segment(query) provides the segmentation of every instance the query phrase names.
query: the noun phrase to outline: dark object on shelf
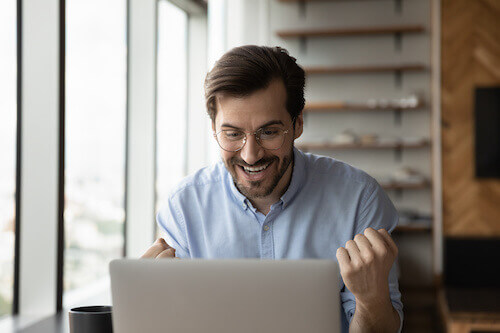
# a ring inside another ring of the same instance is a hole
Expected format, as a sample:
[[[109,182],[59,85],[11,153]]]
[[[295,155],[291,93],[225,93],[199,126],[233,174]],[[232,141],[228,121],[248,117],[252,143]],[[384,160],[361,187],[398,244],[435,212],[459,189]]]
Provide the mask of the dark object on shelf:
[[[500,87],[482,87],[475,90],[475,165],[477,178],[500,178]]]

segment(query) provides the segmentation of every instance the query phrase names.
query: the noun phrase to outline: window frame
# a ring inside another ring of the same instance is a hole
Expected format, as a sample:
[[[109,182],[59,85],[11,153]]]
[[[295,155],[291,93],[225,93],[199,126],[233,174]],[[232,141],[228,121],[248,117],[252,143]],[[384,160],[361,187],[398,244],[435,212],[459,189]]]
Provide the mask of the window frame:
[[[66,0],[47,0],[31,2],[17,0],[17,84],[16,165],[14,279],[12,313],[16,317],[28,319],[23,321],[25,326],[37,319],[63,311],[64,215],[65,81]],[[156,80],[157,2],[167,0],[125,0],[127,8],[127,111],[126,122],[124,256],[135,258],[151,245],[155,235],[155,145]],[[199,114],[205,109],[202,84],[207,68],[207,6],[203,1],[189,0],[169,0],[188,12],[187,109],[187,146],[186,167],[189,173],[210,161],[207,151],[210,121]],[[148,167],[138,168],[133,163],[138,156],[138,151],[148,149]],[[144,180],[144,168],[149,174],[148,185],[142,188],[134,187],[133,179]],[[140,57],[134,57],[142,48],[148,61],[141,63]],[[143,133],[153,133],[137,146],[132,143],[143,137]],[[149,33],[148,43],[145,49],[138,38],[144,42],[144,31]],[[132,199],[145,194],[148,199],[139,204]],[[150,108],[145,116],[144,107],[138,108],[144,100]],[[139,16],[142,4],[142,10],[151,10],[145,15]],[[141,76],[146,65],[148,77]],[[139,115],[143,118],[133,118]]]

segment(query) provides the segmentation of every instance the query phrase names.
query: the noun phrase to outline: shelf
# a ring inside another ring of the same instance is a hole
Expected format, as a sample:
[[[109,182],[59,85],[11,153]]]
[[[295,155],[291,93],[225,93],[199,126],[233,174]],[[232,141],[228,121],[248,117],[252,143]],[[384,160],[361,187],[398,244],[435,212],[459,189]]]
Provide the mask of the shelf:
[[[432,225],[420,224],[416,222],[413,226],[412,224],[399,225],[395,228],[393,232],[396,233],[428,233],[432,231]]]
[[[385,183],[387,184],[382,183],[380,184],[382,188],[386,189],[387,190],[393,190],[414,189],[421,189],[430,188],[431,184],[428,180],[420,183]]]
[[[414,107],[396,107],[390,106],[382,107],[380,106],[372,107],[365,103],[354,103],[332,102],[319,102],[317,103],[309,103],[305,105],[304,111],[308,113],[331,113],[338,112],[361,111],[412,111],[424,108],[425,106],[423,103]]]
[[[332,74],[355,73],[368,73],[391,72],[416,71],[424,71],[427,67],[421,64],[403,64],[401,65],[377,65],[343,66],[313,66],[304,68],[306,74]]]
[[[427,140],[412,144],[408,143],[381,143],[365,144],[357,143],[347,144],[325,143],[296,143],[297,148],[307,151],[314,150],[330,150],[353,149],[398,149],[417,148],[421,148],[430,146],[430,142]]]
[[[318,37],[330,37],[353,36],[372,35],[391,34],[414,33],[420,33],[426,31],[423,25],[399,25],[397,26],[362,27],[342,28],[305,29],[298,30],[288,30],[278,31],[277,35],[282,38],[295,38]]]

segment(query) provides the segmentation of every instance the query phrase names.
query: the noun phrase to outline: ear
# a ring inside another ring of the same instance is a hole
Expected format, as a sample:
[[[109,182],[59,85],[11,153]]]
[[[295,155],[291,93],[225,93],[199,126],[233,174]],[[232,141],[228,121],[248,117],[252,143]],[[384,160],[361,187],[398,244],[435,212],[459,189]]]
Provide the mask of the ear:
[[[303,131],[303,113],[301,112],[298,116],[295,121],[294,134],[294,140],[298,138],[302,135]]]

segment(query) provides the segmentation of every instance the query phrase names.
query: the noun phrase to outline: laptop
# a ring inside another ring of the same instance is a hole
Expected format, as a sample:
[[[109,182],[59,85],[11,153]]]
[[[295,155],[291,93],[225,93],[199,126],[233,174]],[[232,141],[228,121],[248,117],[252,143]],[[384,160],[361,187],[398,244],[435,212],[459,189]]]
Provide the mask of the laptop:
[[[337,262],[327,260],[283,260],[279,261],[251,259],[229,260],[189,260],[119,259],[111,262],[110,267],[113,313],[113,329],[115,333],[160,332],[205,333],[239,333],[272,332],[301,333],[305,332],[326,333],[335,333],[341,330],[339,289],[340,285],[340,276]]]

